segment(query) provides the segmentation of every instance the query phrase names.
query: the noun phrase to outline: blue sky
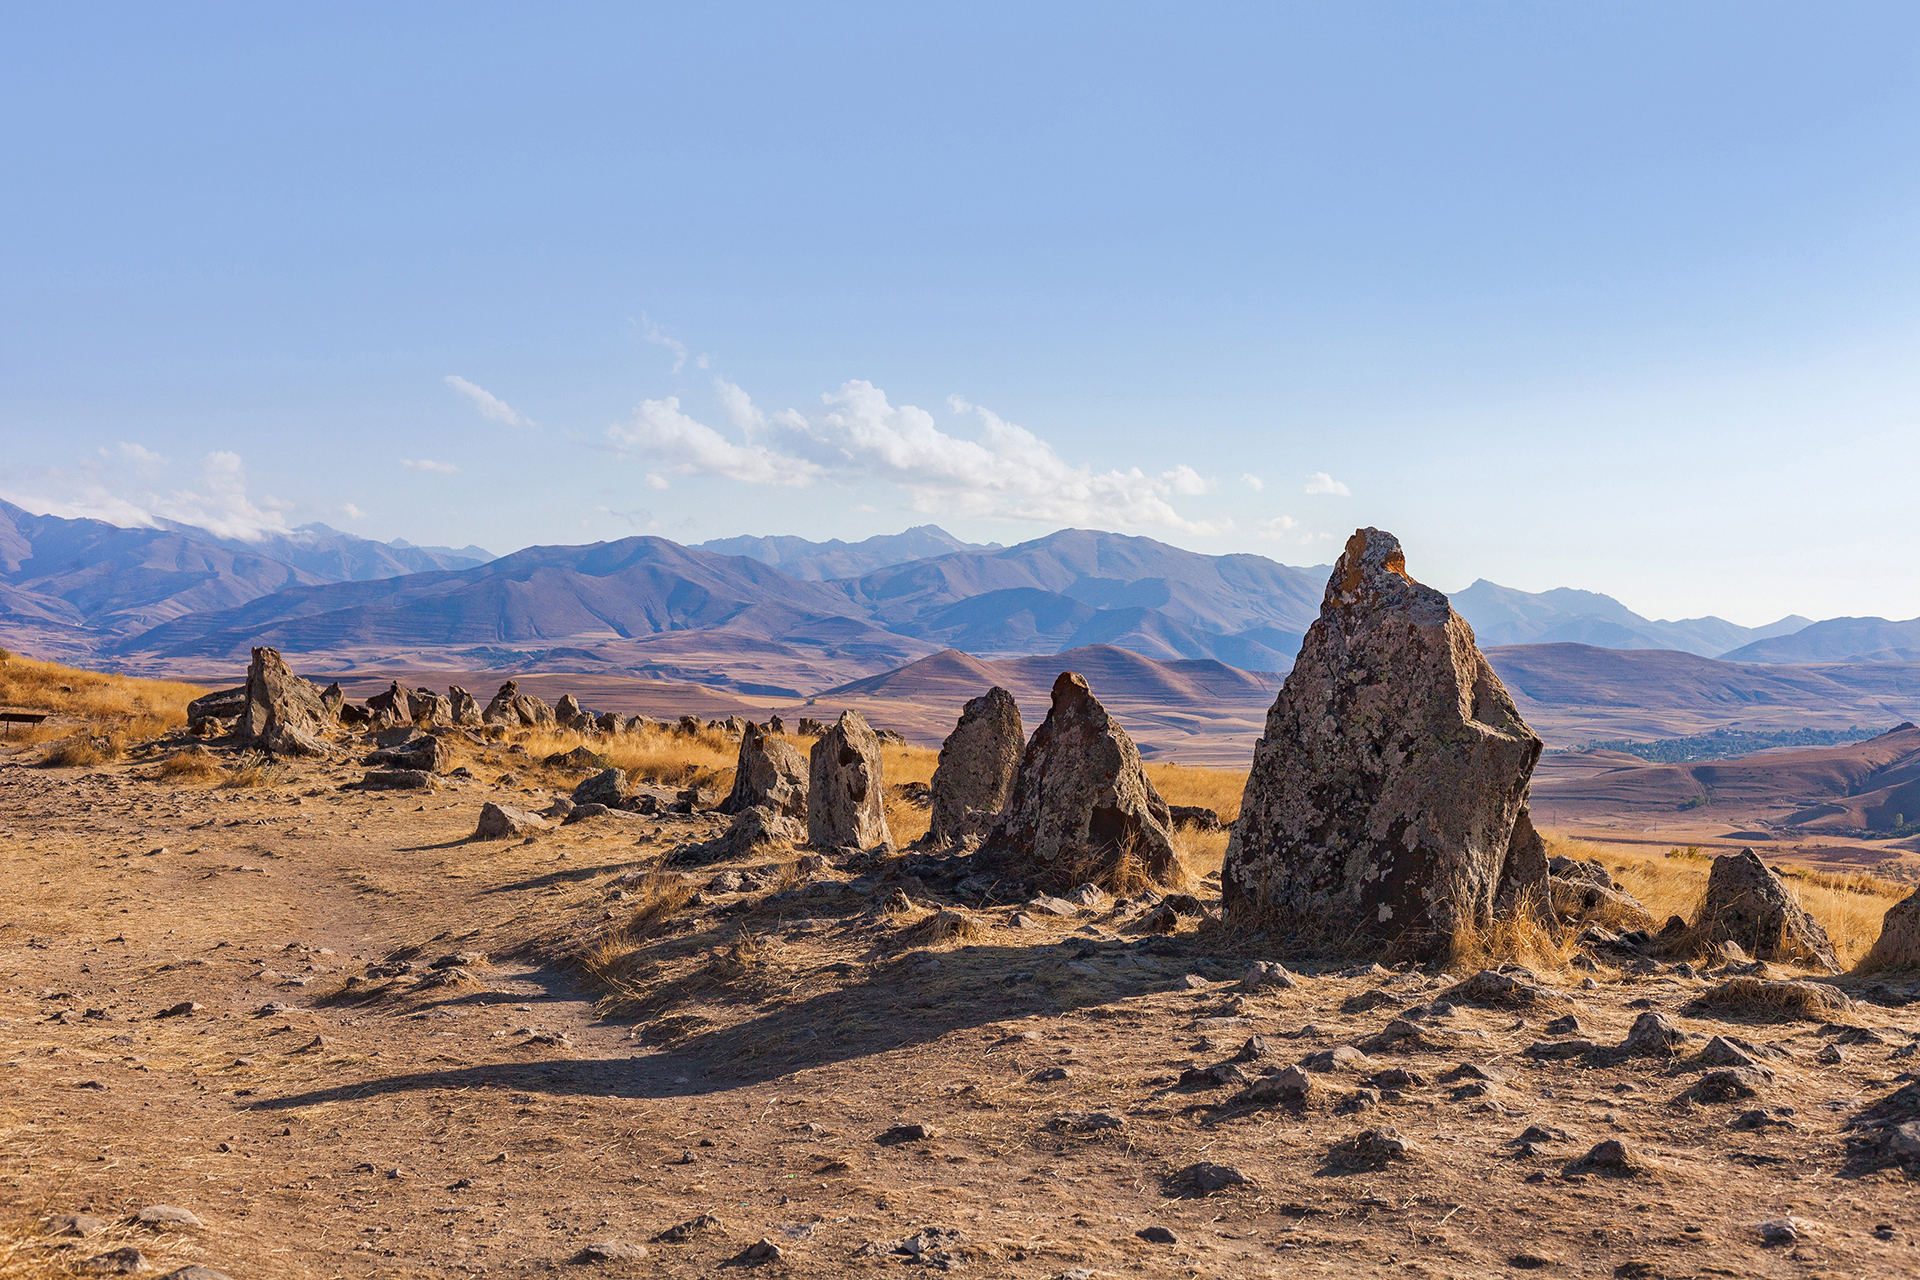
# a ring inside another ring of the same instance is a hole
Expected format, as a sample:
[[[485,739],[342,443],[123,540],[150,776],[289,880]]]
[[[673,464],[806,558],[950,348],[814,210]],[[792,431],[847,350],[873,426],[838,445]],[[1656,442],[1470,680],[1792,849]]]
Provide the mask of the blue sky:
[[[1359,523],[1399,533],[1416,576],[1451,590],[1481,576],[1524,589],[1584,586],[1657,616],[1912,615],[1920,611],[1912,512],[1920,431],[1920,8],[1746,4],[1083,5],[14,7],[5,22],[0,224],[0,497],[61,514],[184,518],[238,532],[317,520],[374,537],[494,548],[658,533],[685,542],[746,532],[856,538],[930,521],[977,540],[1017,541],[1072,523],[1317,564]]]

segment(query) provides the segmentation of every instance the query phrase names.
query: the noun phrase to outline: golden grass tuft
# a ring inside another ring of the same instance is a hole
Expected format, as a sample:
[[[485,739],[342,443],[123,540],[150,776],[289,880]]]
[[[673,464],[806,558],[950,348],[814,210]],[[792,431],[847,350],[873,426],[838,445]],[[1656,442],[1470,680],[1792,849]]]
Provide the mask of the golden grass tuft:
[[[115,736],[96,737],[83,733],[75,735],[56,744],[41,758],[40,765],[47,768],[93,766],[119,759],[124,753],[124,744]]]
[[[897,945],[904,949],[929,948],[964,942],[982,935],[985,931],[980,924],[964,913],[954,909],[943,909],[932,914],[901,931],[895,938]]]
[[[1555,925],[1541,899],[1524,894],[1511,913],[1498,916],[1488,925],[1470,924],[1456,930],[1449,942],[1446,957],[1448,968],[1475,970],[1494,967],[1504,963],[1517,963],[1540,972],[1565,970],[1578,949],[1577,930]]]
[[[1723,982],[1698,996],[1693,1003],[1725,1013],[1743,1014],[1767,1020],[1794,1019],[1823,1022],[1847,1012],[1852,1004],[1838,989],[1823,983],[1800,981],[1777,981],[1751,977],[1736,977]]]
[[[688,877],[662,870],[654,870],[646,874],[629,893],[633,903],[632,912],[625,927],[629,935],[644,932],[657,922],[676,913],[687,905],[699,888]]]
[[[253,753],[243,757],[230,769],[225,771],[220,787],[232,789],[253,789],[277,786],[294,780],[293,772],[286,764],[276,762],[264,753]]]
[[[203,748],[194,747],[175,753],[161,762],[156,775],[161,779],[178,784],[210,783],[222,780],[226,775],[217,758]]]

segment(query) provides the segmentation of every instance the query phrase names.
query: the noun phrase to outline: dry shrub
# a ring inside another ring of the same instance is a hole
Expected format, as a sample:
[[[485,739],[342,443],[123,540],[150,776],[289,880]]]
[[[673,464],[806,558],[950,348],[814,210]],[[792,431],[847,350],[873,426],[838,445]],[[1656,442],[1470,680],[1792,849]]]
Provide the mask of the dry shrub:
[[[1222,870],[1229,833],[1225,831],[1202,831],[1189,826],[1175,828],[1171,833],[1171,841],[1192,877],[1198,881]]]
[[[1248,771],[1182,765],[1174,763],[1150,763],[1145,766],[1147,774],[1162,797],[1171,806],[1197,806],[1214,810],[1224,825],[1237,820],[1248,775]]]
[[[85,734],[79,734],[58,743],[45,754],[39,763],[46,768],[92,766],[118,759],[123,753],[123,744],[113,737],[95,737]]]
[[[1513,962],[1538,971],[1565,970],[1577,948],[1576,930],[1558,927],[1552,920],[1541,897],[1530,892],[1519,897],[1511,912],[1498,915],[1488,924],[1470,923],[1456,929],[1448,944],[1447,959],[1448,968],[1478,970]]]
[[[936,947],[966,941],[980,936],[984,931],[981,925],[962,912],[945,908],[932,914],[901,931],[894,941],[901,947],[911,949]]]
[[[200,748],[193,748],[176,753],[162,761],[156,775],[161,779],[176,783],[208,783],[224,779],[225,773],[214,754]]]
[[[654,870],[646,874],[629,893],[634,906],[625,930],[630,934],[642,933],[658,921],[676,913],[688,903],[697,891],[695,883],[686,877],[666,871]]]
[[[1766,1020],[1796,1019],[1823,1022],[1846,1013],[1852,1004],[1838,989],[1823,983],[1800,981],[1774,981],[1751,977],[1737,977],[1723,982],[1698,996],[1694,1004],[1724,1013],[1743,1014]]]
[[[242,758],[227,774],[220,784],[223,788],[238,789],[265,788],[284,784],[294,779],[287,765],[275,762],[270,756],[263,753],[255,753]]]
[[[1085,883],[1091,883],[1118,897],[1132,897],[1148,890],[1187,889],[1193,882],[1191,869],[1176,861],[1170,883],[1159,883],[1149,875],[1147,860],[1140,855],[1135,836],[1128,834],[1119,844],[1077,848],[1056,866],[1051,877],[1052,887],[1064,892]]]

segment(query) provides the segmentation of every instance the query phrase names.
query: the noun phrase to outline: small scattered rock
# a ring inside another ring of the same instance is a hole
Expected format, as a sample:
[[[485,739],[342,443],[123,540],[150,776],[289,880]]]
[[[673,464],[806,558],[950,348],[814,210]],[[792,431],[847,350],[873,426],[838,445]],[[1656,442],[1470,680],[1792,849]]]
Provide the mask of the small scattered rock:
[[[644,1245],[616,1242],[602,1242],[585,1246],[570,1259],[577,1264],[588,1264],[615,1261],[635,1261],[647,1259],[649,1252]]]
[[[1066,1112],[1056,1115],[1049,1121],[1048,1128],[1056,1132],[1089,1133],[1122,1128],[1126,1123],[1124,1117],[1111,1112],[1096,1111],[1092,1112]]]
[[[141,1209],[135,1217],[139,1223],[151,1226],[196,1229],[202,1228],[204,1224],[196,1215],[187,1209],[157,1203]]]
[[[82,1272],[98,1274],[140,1274],[154,1270],[153,1266],[137,1247],[126,1246],[88,1258],[78,1266]]]
[[[1148,1243],[1169,1245],[1177,1243],[1177,1238],[1174,1233],[1165,1227],[1157,1226],[1151,1226],[1140,1230],[1135,1233],[1138,1238]]]
[[[928,1141],[938,1137],[942,1131],[935,1127],[919,1123],[912,1123],[893,1126],[876,1137],[875,1141],[883,1145],[892,1145],[910,1142]]]
[[[678,1244],[709,1233],[725,1233],[726,1228],[720,1219],[710,1214],[702,1214],[697,1217],[675,1225],[662,1231],[651,1238],[652,1243]]]

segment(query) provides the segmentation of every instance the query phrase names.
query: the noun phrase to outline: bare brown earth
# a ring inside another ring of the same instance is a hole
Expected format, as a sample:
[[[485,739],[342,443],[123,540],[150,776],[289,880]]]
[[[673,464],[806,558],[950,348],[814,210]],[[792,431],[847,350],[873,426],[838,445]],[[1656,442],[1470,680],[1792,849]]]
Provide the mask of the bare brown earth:
[[[878,1274],[916,1263],[894,1245],[940,1226],[919,1265],[956,1264],[979,1276],[1870,1276],[1920,1271],[1920,1205],[1908,1175],[1845,1147],[1844,1122],[1900,1087],[1920,1022],[1909,1009],[1864,1002],[1833,1026],[1695,1009],[1707,980],[1659,970],[1542,973],[1550,1004],[1516,1010],[1461,1004],[1420,1039],[1374,1055],[1418,1078],[1362,1093],[1373,1068],[1318,1075],[1324,1096],[1302,1107],[1233,1105],[1231,1088],[1180,1087],[1182,1071],[1225,1061],[1252,1035],[1267,1038],[1249,1073],[1364,1039],[1411,1001],[1430,1002],[1459,975],[1295,964],[1307,977],[1294,989],[1242,995],[1233,982],[1262,945],[1215,930],[1152,939],[1131,931],[1141,903],[1010,926],[1009,907],[935,893],[908,862],[800,872],[787,852],[727,865],[766,877],[745,893],[711,891],[650,918],[660,882],[632,879],[717,820],[600,818],[516,842],[468,842],[483,800],[538,806],[564,781],[517,764],[507,747],[462,746],[479,777],[427,794],[342,791],[354,768],[292,765],[257,788],[199,789],[150,780],[151,762],[62,770],[0,765],[0,1031],[0,1185],[15,1242],[0,1274],[45,1275],[130,1240],[163,1268],[194,1261],[247,1277],[546,1275]],[[1715,1032],[1780,1046],[1775,1079],[1759,1098],[1721,1104],[1678,1100],[1704,1069],[1692,1055]],[[1614,1045],[1644,1006],[1665,1010],[1693,1037],[1677,1056],[1530,1058],[1550,1019],[1571,1012],[1595,1044]],[[580,975],[613,947],[629,983],[604,1019]],[[1383,1124],[1411,1142],[1408,1159],[1372,1161],[1346,1150],[1362,1130]],[[157,1202],[192,1210],[204,1228],[163,1232],[126,1225],[132,1212]],[[1235,1167],[1247,1184],[1190,1195],[1175,1175],[1201,1160]],[[115,1224],[85,1240],[35,1235],[51,1215],[86,1212]],[[1576,1158],[1611,1137],[1636,1153],[1629,1171],[1583,1170]],[[639,1262],[569,1265],[587,1244],[646,1244]],[[1799,1242],[1766,1246],[1755,1224],[1790,1214],[1807,1225]],[[957,908],[972,935],[933,942],[927,923],[935,906]],[[1728,1122],[1756,1105],[1792,1122],[1749,1133]],[[721,1225],[677,1244],[652,1237],[706,1213]],[[1557,1130],[1524,1154],[1514,1140],[1531,1125]],[[763,1238],[783,1254],[770,1264],[742,1257]],[[1074,1114],[1115,1115],[1119,1127],[1087,1130]],[[1845,1037],[1844,1061],[1822,1065],[1815,1052]],[[434,959],[470,955],[440,983]],[[875,1141],[910,1123],[926,1136]]]

